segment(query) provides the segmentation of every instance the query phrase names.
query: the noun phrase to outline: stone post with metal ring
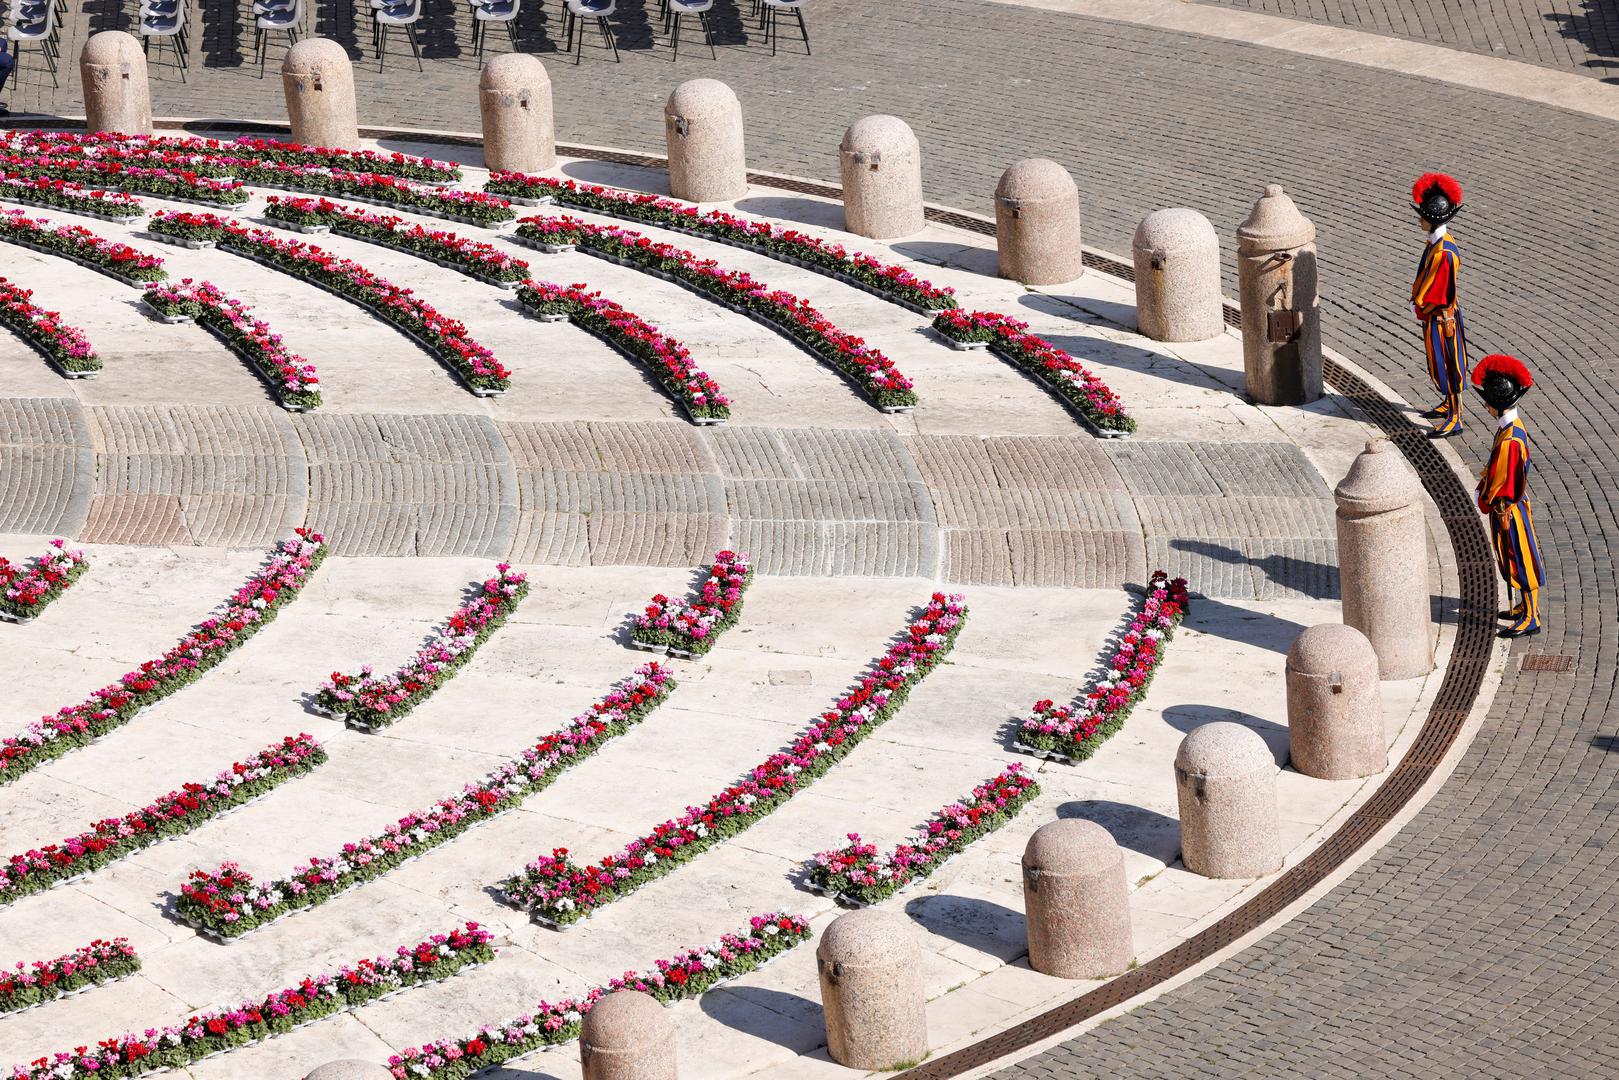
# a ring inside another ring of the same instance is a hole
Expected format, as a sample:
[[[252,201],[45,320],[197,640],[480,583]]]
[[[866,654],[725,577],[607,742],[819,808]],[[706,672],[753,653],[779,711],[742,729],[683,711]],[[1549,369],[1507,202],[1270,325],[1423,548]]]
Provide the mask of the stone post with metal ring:
[[[910,127],[900,118],[888,115],[871,115],[858,120],[848,128],[840,146],[840,169],[847,231],[874,239],[891,239],[919,233],[925,226],[919,143]]]
[[[680,83],[669,96],[664,110],[670,191],[674,197],[691,202],[722,202],[742,198],[748,191],[742,108],[734,91],[722,81],[703,78]]]
[[[298,41],[288,51],[283,61],[282,76],[292,142],[305,146],[350,149],[359,149],[355,92],[352,65],[344,48],[333,40],[315,37]]]
[[[122,31],[108,30],[89,36],[81,50],[79,60],[86,116],[86,130],[90,133],[108,132],[129,135],[152,135],[153,127],[147,60],[140,45],[133,36]]]
[[[1318,400],[1323,395],[1323,383],[1315,229],[1278,184],[1270,184],[1238,229],[1238,265],[1244,351],[1245,385],[1248,396],[1262,405],[1302,405]]]
[[[667,1010],[648,994],[631,990],[618,990],[599,999],[584,1017],[579,1046],[584,1080],[677,1080],[676,1032]]]
[[[912,925],[904,916],[876,909],[864,909],[840,915],[825,930],[815,951],[830,1057],[845,1067],[886,1072],[921,1061],[927,1054],[926,1001],[921,954]]]
[[[1000,276],[1030,285],[1056,285],[1080,278],[1084,269],[1081,235],[1081,209],[1078,188],[1068,171],[1057,162],[1047,159],[1027,159],[1011,165],[999,180],[995,195],[997,244]]]
[[[1064,819],[1043,825],[1031,835],[1022,858],[1023,883],[1030,967],[1039,972],[1063,979],[1099,979],[1118,974],[1127,968],[1134,954],[1124,855],[1110,833],[1095,821]]]
[[[1264,740],[1252,729],[1237,723],[1221,721],[1200,725],[1183,738],[1174,761],[1181,830],[1182,857],[1187,870],[1209,878],[1256,878],[1281,869],[1277,791],[1277,766]]]
[[[1406,679],[1427,674],[1434,667],[1427,543],[1421,480],[1390,439],[1372,438],[1334,490],[1340,587],[1344,623],[1362,632],[1376,651],[1381,679]]]
[[[480,106],[485,166],[492,171],[535,173],[554,169],[556,161],[552,88],[547,71],[539,59],[523,52],[497,55],[486,62],[480,75]]]
[[[1196,342],[1221,336],[1225,329],[1218,235],[1205,216],[1186,207],[1156,210],[1141,220],[1132,240],[1138,329],[1147,338],[1167,342]]]
[[[1360,778],[1380,773],[1387,766],[1377,653],[1362,632],[1340,622],[1311,626],[1298,635],[1286,656],[1285,675],[1291,764],[1300,774],[1330,780]]]

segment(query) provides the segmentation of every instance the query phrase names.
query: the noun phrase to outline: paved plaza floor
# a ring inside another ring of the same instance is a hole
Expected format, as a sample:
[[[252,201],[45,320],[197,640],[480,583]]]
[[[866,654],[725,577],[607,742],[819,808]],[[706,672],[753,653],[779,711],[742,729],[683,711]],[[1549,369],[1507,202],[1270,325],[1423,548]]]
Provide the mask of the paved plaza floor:
[[[1292,923],[1182,988],[1012,1070],[1012,1076],[1375,1075],[1608,1076],[1618,1046],[1608,1018],[1619,1006],[1613,967],[1613,674],[1619,653],[1613,554],[1613,303],[1619,270],[1595,238],[1610,233],[1617,160],[1611,124],[1541,104],[1236,42],[1033,9],[972,2],[886,4],[879,10],[828,0],[810,12],[816,54],[770,56],[741,28],[717,61],[632,47],[623,64],[551,62],[562,139],[655,152],[662,148],[660,104],[676,80],[710,74],[736,86],[748,112],[750,165],[832,179],[836,141],[849,120],[871,110],[904,115],[922,138],[929,199],[983,212],[1003,166],[1033,153],[1058,158],[1081,182],[1089,243],[1120,253],[1141,215],[1160,206],[1191,205],[1207,213],[1227,239],[1265,180],[1283,181],[1320,228],[1326,341],[1414,401],[1428,394],[1403,300],[1419,239],[1403,200],[1413,174],[1436,166],[1460,175],[1471,206],[1460,222],[1473,349],[1521,354],[1538,375],[1526,409],[1535,433],[1537,514],[1548,559],[1547,634],[1515,647],[1493,708],[1453,777],[1389,845]],[[463,36],[420,77],[413,68],[358,74],[365,122],[468,131],[476,126],[475,65],[467,55]],[[1603,44],[1595,29],[1566,57],[1541,45],[1551,9],[1514,14],[1518,44],[1469,27],[1480,6],[1447,10],[1452,30],[1428,20],[1385,27],[1375,6],[1336,11],[1296,7],[1279,13],[1415,37],[1599,75]],[[242,49],[240,19],[220,22],[209,46],[225,66],[198,65],[185,87],[164,71],[153,89],[160,114],[280,118],[277,82],[229,65]],[[8,364],[24,396],[46,392],[86,416],[73,460],[140,453],[126,419],[155,400],[68,395],[32,361]],[[216,385],[236,409],[260,390],[248,376],[169,347],[143,362],[171,363],[211,389],[201,400],[171,402],[170,413],[204,424]],[[149,507],[113,513],[128,492],[87,473],[75,488],[86,525],[96,503],[107,543],[142,542]],[[201,491],[173,494],[165,544],[226,544]],[[1012,528],[1005,518],[905,523],[923,560],[931,529],[939,567],[949,566],[951,532]],[[72,115],[78,108],[71,79],[58,94],[27,69],[11,102]],[[308,449],[308,423],[277,418],[269,446],[283,464]],[[296,503],[292,490],[274,492],[253,512],[271,533]],[[330,416],[370,412],[441,413],[440,406],[337,402]],[[587,533],[570,548],[579,573],[611,572]],[[392,553],[421,552],[419,535],[399,524],[375,529]],[[983,581],[996,589],[1023,584],[1011,549]],[[604,425],[563,408],[522,422],[589,425],[593,441]],[[832,424],[871,436],[874,427],[852,400]],[[1455,447],[1476,466],[1488,437],[1478,424]],[[794,421],[737,419],[779,444]],[[1250,596],[1220,602],[1261,605],[1270,580],[1247,574]],[[1566,671],[1522,668],[1523,658],[1570,657]],[[732,483],[718,455],[688,473]],[[494,554],[457,548],[455,529],[432,541],[461,556]],[[892,439],[912,455],[923,432],[894,431]],[[507,552],[539,551],[514,526]],[[1127,492],[1130,466],[1102,447]],[[604,357],[602,379],[635,381]],[[1047,584],[1099,587],[1059,571]],[[274,288],[240,267],[242,287]],[[393,387],[352,387],[351,396],[372,397]],[[1063,552],[1041,566],[1084,565]],[[550,22],[530,24],[543,48]],[[25,529],[66,528],[64,517]]]

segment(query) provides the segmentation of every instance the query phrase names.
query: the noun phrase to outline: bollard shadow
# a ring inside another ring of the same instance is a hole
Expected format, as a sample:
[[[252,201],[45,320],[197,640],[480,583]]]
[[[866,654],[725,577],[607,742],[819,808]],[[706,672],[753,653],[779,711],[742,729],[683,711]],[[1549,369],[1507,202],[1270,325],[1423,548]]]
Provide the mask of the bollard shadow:
[[[1177,819],[1141,806],[1104,799],[1066,801],[1056,808],[1056,818],[1091,821],[1106,829],[1120,847],[1139,853],[1166,865],[1173,863],[1180,853],[1180,823]]]
[[[602,161],[579,160],[564,163],[559,170],[566,177],[584,183],[619,187],[627,190],[668,197],[670,193],[666,168],[659,166],[630,166]],[[568,211],[568,207],[555,207],[560,211]]]
[[[700,996],[699,1004],[704,1015],[732,1029],[783,1047],[800,1055],[810,1053],[824,1044],[824,1016],[821,1004],[798,995],[760,987],[729,985],[713,989]]]
[[[1306,629],[1304,625],[1268,612],[1256,611],[1197,594],[1193,600],[1184,624],[1198,632],[1285,655],[1298,635]]]
[[[1080,310],[1113,327],[1135,332],[1139,330],[1137,310],[1136,305],[1112,301],[1090,296],[1068,295],[1053,291],[1057,287],[1042,287],[1045,291],[1027,293],[1018,299],[1020,303],[1031,307],[1052,310],[1056,304]],[[1040,300],[1046,300],[1048,305],[1041,305]]]
[[[1607,752],[1619,752],[1619,736],[1613,735],[1596,735],[1591,738],[1590,744],[1593,748]]]
[[[932,241],[905,241],[893,244],[892,251],[916,260],[934,265],[976,273],[993,278],[999,275],[999,259],[996,249],[963,244]]]
[[[1164,709],[1161,715],[1166,724],[1183,733],[1188,733],[1206,724],[1216,722],[1233,722],[1252,729],[1263,739],[1279,767],[1285,766],[1290,757],[1290,734],[1287,727],[1239,710],[1204,704],[1180,704]]]
[[[1341,599],[1337,567],[1329,563],[1321,563],[1280,554],[1250,555],[1237,549],[1205,540],[1176,538],[1170,541],[1171,548],[1233,565],[1247,565],[1263,573],[1268,580],[1279,587],[1295,591],[1310,599]]]
[[[734,203],[738,211],[797,223],[843,231],[845,224],[842,206],[836,202],[827,202],[801,197],[766,196],[750,196]],[[848,247],[858,249],[860,244],[851,241]]]
[[[905,904],[904,913],[929,932],[995,957],[1003,963],[1008,963],[1026,954],[1026,925],[1023,913],[987,900],[942,894],[932,894],[913,899]]]
[[[1150,377],[1222,394],[1240,395],[1242,373],[1196,363],[1183,357],[1101,337],[1044,332],[1041,336],[1079,361],[1098,367],[1122,368]],[[1083,325],[1134,330],[1134,308],[1086,298],[1055,297],[1047,294],[1025,293],[1018,300],[1020,305],[1045,314],[1055,315]],[[1128,320],[1112,317],[1106,313],[1114,308],[1128,312]]]
[[[1541,18],[1555,25],[1558,34],[1574,42],[1596,55],[1583,61],[1581,65],[1591,70],[1604,83],[1619,83],[1619,37],[1615,25],[1611,6],[1604,0],[1583,0],[1578,11],[1541,13]]]

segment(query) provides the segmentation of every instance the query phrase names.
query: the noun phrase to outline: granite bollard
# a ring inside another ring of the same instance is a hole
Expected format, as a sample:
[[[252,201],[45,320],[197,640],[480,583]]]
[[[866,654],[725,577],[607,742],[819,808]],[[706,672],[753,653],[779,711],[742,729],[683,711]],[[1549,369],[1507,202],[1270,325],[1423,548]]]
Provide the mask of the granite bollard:
[[[652,997],[639,991],[619,990],[599,999],[584,1018],[580,1040],[580,1051],[584,1080],[677,1080],[676,1033],[667,1011]]]
[[[1225,329],[1218,235],[1204,215],[1187,208],[1171,208],[1151,212],[1139,224],[1132,241],[1138,330],[1148,338],[1169,342],[1193,342],[1219,337]]]
[[[131,135],[151,135],[153,130],[147,62],[141,46],[132,35],[119,30],[105,30],[89,36],[81,50],[79,60],[88,133],[110,132]]]
[[[927,1054],[926,1003],[921,954],[912,925],[904,916],[873,908],[842,914],[826,928],[817,947],[817,965],[830,1055],[835,1062],[850,1068],[886,1071],[922,1060]]]
[[[1065,167],[1050,159],[1027,159],[1013,164],[1002,175],[995,190],[996,231],[1000,276],[1031,285],[1055,285],[1080,278],[1084,269],[1081,235],[1081,210],[1077,186]]]
[[[1134,953],[1124,855],[1110,833],[1097,822],[1065,818],[1042,826],[1029,838],[1022,860],[1023,882],[1030,966],[1036,971],[1063,979],[1097,979],[1115,975],[1127,969]]]
[[[355,93],[352,65],[342,45],[330,39],[316,37],[298,41],[288,51],[283,61],[282,76],[292,142],[305,146],[354,149],[359,147]]]
[[[925,223],[922,191],[920,146],[913,132],[903,120],[889,115],[871,115],[858,120],[845,131],[840,150],[840,166],[847,231],[874,239],[891,239],[921,232]]]
[[[1319,314],[1318,276],[1314,225],[1301,213],[1279,184],[1270,184],[1238,229],[1238,265],[1243,337],[1246,394],[1262,405],[1302,405],[1318,400],[1324,392]]]
[[[1223,721],[1200,725],[1183,738],[1174,760],[1181,830],[1182,857],[1188,871],[1210,878],[1254,878],[1274,872],[1281,867],[1275,761],[1261,736],[1241,724]]]
[[[1309,627],[1298,635],[1288,653],[1285,672],[1291,764],[1299,773],[1323,779],[1346,779],[1370,776],[1387,767],[1377,654],[1363,633],[1340,622]]]
[[[731,87],[720,81],[706,78],[687,81],[674,88],[664,107],[670,190],[676,198],[692,202],[720,202],[742,198],[748,191],[742,107]]]
[[[1433,655],[1426,533],[1420,479],[1389,438],[1376,438],[1369,441],[1334,490],[1343,622],[1364,633],[1376,652],[1381,679],[1404,679],[1424,675],[1433,669]]]
[[[485,165],[492,171],[534,173],[548,171],[556,166],[552,88],[547,71],[540,59],[525,53],[506,53],[491,58],[481,71],[479,95]]]

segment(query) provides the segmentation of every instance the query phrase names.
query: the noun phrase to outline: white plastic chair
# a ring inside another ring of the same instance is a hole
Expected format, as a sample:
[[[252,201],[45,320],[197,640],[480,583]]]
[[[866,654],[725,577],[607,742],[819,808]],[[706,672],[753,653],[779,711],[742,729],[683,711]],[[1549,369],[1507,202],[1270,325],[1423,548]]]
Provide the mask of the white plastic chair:
[[[762,6],[761,28],[766,29],[767,40],[771,43],[771,54],[776,56],[779,37],[778,18],[783,11],[790,11],[796,18],[803,37],[807,55],[811,55],[809,39],[802,9],[809,0],[761,0]]]
[[[672,18],[672,27],[671,42],[673,50],[673,59],[678,60],[678,50],[682,16],[694,14],[698,16],[711,52],[711,58],[718,59],[714,45],[709,15],[714,5],[714,0],[666,0],[668,13]]]
[[[268,34],[272,32],[281,32],[288,34],[288,47],[297,42],[300,27],[303,21],[303,0],[290,0],[284,3],[261,0],[253,5],[256,18],[255,48],[258,53],[261,79],[264,73]]]
[[[573,36],[577,24],[581,24],[584,19],[595,19],[600,31],[612,49],[616,62],[622,62],[608,19],[616,13],[616,0],[565,0],[567,14],[567,49],[573,49]],[[583,36],[583,25],[577,25],[579,39],[576,53],[576,66],[582,61]]]
[[[173,53],[183,82],[187,81],[189,58],[189,47],[185,21],[186,9],[184,0],[143,0],[139,11],[141,39],[144,51],[149,54],[152,40],[167,41]]]
[[[57,24],[54,15],[54,8],[48,5],[28,18],[20,17],[14,4],[12,16],[13,22],[7,33],[15,60],[12,78],[17,80],[23,65],[23,55],[25,47],[32,45],[41,53],[52,79],[53,87],[60,87],[57,76],[56,29]]]
[[[504,24],[514,51],[517,47],[516,21],[521,11],[521,0],[473,0],[473,35],[475,56],[481,56],[484,50],[489,23]]]
[[[399,26],[405,29],[420,71],[424,70],[415,26],[422,14],[422,0],[407,0],[393,6],[377,6],[374,2],[372,9],[373,19],[377,29],[377,45],[380,71],[384,67],[388,31],[392,27]]]

